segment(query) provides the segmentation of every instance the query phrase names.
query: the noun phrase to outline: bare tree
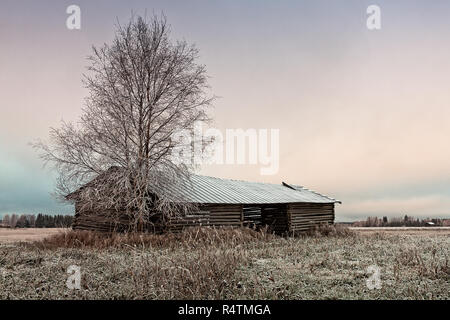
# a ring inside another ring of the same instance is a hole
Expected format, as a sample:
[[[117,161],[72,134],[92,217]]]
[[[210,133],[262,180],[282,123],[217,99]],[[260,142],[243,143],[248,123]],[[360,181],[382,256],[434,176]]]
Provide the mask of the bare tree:
[[[30,214],[32,215],[28,215],[27,218],[29,226],[29,227],[33,228],[35,227],[36,217],[34,214]]]
[[[12,214],[11,217],[10,222],[10,226],[11,228],[15,228],[19,218],[17,214]]]
[[[2,220],[2,224],[6,226],[10,226],[10,218],[9,214],[7,214],[3,216]]]
[[[214,98],[207,94],[208,88],[205,66],[197,63],[198,50],[184,41],[170,41],[170,28],[165,17],[153,16],[150,20],[134,16],[125,27],[117,23],[115,37],[111,44],[105,44],[99,48],[93,47],[93,54],[88,58],[90,63],[84,82],[89,93],[78,125],[63,122],[61,128],[52,128],[50,132],[50,144],[39,142],[33,145],[41,150],[41,156],[45,163],[51,163],[59,173],[56,193],[61,197],[69,194],[81,204],[84,211],[117,213],[125,214],[133,226],[137,228],[157,212],[171,216],[187,209],[181,198],[176,201],[165,193],[157,193],[167,186],[189,178],[192,166],[186,163],[178,164],[173,161],[172,152],[181,142],[172,138],[178,129],[191,129],[196,121],[209,121],[207,110]],[[120,219],[118,215],[110,218]]]

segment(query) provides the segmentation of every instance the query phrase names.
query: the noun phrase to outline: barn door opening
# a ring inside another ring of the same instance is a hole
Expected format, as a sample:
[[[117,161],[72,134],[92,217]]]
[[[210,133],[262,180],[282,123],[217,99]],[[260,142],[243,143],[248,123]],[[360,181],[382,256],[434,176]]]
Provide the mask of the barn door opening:
[[[258,229],[262,224],[262,211],[261,207],[253,206],[245,207],[244,205],[243,210],[243,225],[247,227]]]
[[[282,234],[287,232],[289,230],[288,225],[287,209],[287,205],[283,204],[266,205],[259,205],[245,206],[243,208],[243,225],[252,228],[259,229],[266,226],[268,227],[270,232],[274,232],[278,234]]]

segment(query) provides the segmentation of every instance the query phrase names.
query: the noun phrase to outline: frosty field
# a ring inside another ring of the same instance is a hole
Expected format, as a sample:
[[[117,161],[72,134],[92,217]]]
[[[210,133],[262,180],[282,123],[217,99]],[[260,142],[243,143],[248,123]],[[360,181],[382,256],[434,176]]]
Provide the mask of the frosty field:
[[[447,232],[381,233],[374,232],[362,233],[351,231],[337,231],[294,238],[284,238],[244,229],[196,229],[180,234],[158,235],[119,235],[107,236],[83,232],[65,232],[37,243],[0,243],[0,299],[7,299],[450,299],[450,237]],[[69,289],[66,284],[69,275],[67,270],[72,264],[81,268],[81,289]],[[368,266],[379,268],[380,289],[370,289],[366,282],[375,276]]]

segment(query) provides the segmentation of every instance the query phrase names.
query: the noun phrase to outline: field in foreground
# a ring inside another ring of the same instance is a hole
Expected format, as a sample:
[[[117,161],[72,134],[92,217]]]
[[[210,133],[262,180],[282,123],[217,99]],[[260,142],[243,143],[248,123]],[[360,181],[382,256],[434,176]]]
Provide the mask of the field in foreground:
[[[449,263],[450,237],[447,233],[425,234],[405,234],[334,232],[325,236],[315,235],[296,238],[283,238],[249,230],[229,229],[196,229],[177,235],[118,236],[108,237],[86,232],[64,233],[39,243],[0,243],[0,299],[225,299],[450,299],[450,267]],[[66,285],[68,277],[67,269],[72,264],[81,268],[81,289],[70,290]],[[375,277],[369,266],[377,266],[380,271],[381,289],[369,289],[366,282]]]

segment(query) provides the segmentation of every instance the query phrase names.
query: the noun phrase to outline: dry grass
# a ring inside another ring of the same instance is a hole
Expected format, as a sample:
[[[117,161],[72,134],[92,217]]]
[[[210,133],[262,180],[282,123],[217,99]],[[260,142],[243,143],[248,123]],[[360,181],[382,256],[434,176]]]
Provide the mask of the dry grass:
[[[339,225],[333,225],[325,224],[317,227],[313,229],[306,233],[305,234],[306,236],[321,237],[349,237],[356,236],[356,232],[345,226]]]
[[[56,234],[34,243],[34,245],[42,249],[69,248],[94,248],[98,249],[135,247],[146,248],[177,248],[181,247],[193,248],[209,246],[224,246],[233,247],[237,245],[254,241],[266,241],[274,238],[275,236],[268,233],[264,229],[260,231],[256,231],[248,228],[228,228],[224,227],[212,228],[202,227],[204,228],[192,228],[180,233],[153,234],[149,233],[104,233],[88,231],[70,231]]]
[[[68,229],[60,228],[28,228],[20,229],[0,228],[0,243],[4,243],[8,242],[8,243],[21,241],[26,242],[31,242],[40,240],[51,235],[57,234],[65,231]]]
[[[443,235],[430,236],[377,234],[361,235],[344,229],[328,228],[317,230],[311,235],[294,238],[283,238],[247,229],[191,229],[181,234],[153,235],[108,235],[85,232],[67,232],[33,244],[0,244],[0,298],[23,299],[268,299],[449,299],[450,287],[449,255],[450,237]],[[67,267],[74,264],[80,266],[82,273],[82,290],[70,290],[66,287]],[[366,287],[367,267],[375,264],[381,268],[382,290],[371,290]]]

